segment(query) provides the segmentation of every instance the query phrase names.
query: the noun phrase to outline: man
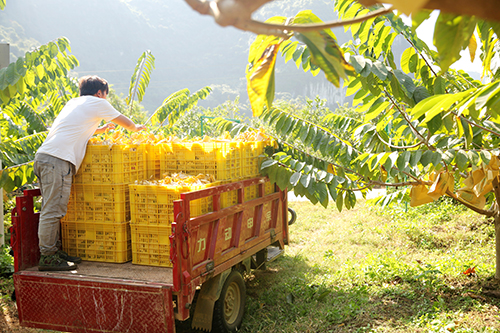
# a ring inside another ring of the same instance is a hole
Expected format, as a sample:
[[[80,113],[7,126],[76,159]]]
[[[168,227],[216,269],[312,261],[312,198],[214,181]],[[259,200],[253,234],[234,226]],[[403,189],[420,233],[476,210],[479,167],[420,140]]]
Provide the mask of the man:
[[[34,171],[38,179],[43,201],[40,216],[38,234],[41,257],[39,263],[39,271],[51,271],[72,270],[77,268],[77,264],[81,262],[81,258],[70,256],[65,252],[61,250],[60,231],[60,220],[66,215],[71,189],[72,177],[79,168],[84,157],[88,140],[95,134],[102,133],[108,129],[114,129],[116,124],[134,132],[145,129],[145,125],[138,125],[115,109],[106,99],[109,89],[107,81],[97,76],[84,76],[79,81],[80,97],[74,98],[67,103],[55,120],[44,142],[35,155]],[[106,122],[113,121],[99,128],[102,120]]]

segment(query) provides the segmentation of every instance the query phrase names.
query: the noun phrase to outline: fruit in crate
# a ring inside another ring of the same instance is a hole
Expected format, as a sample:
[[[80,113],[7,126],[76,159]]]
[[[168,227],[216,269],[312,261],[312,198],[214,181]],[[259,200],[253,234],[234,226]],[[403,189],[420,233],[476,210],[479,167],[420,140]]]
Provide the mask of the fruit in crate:
[[[135,182],[136,185],[161,185],[184,186],[196,186],[209,184],[215,182],[215,178],[211,175],[199,174],[196,176],[188,175],[184,173],[180,172],[181,173],[174,173],[169,175],[165,175],[162,179],[158,180],[144,180]]]
[[[173,137],[166,137],[162,134],[157,134],[149,133],[142,131],[133,133],[129,135],[121,131],[106,131],[105,133],[92,137],[89,141],[88,145],[120,145],[143,144],[157,144],[163,142],[167,142],[174,139]]]

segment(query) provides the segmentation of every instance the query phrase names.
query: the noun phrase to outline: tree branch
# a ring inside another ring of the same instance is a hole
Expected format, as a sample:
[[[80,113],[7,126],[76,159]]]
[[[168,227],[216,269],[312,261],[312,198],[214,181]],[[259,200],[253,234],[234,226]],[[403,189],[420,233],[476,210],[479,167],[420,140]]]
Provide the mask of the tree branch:
[[[384,92],[386,96],[396,108],[408,124],[409,126],[417,137],[419,137],[422,142],[427,146],[429,150],[435,151],[436,149],[435,147],[431,146],[427,140],[420,134],[411,122],[409,118],[406,114],[393,99],[391,95],[384,89]]]
[[[479,128],[497,136],[500,137],[500,133],[497,132],[480,125],[462,116],[459,117],[471,125]],[[457,115],[457,113],[452,111],[452,115],[453,113],[456,117]]]
[[[468,208],[482,215],[484,215],[490,217],[496,215],[496,212],[491,210],[486,210],[478,208],[468,203],[457,196],[448,189],[446,192],[446,195],[456,200]]]
[[[500,21],[500,12],[498,9],[498,2],[495,0],[477,0],[473,1],[467,0],[430,0],[423,4],[421,9],[439,10],[442,12],[453,13],[457,15],[477,16],[489,21]],[[374,0],[360,0],[359,2],[365,6],[369,7],[377,4],[388,3],[392,3],[397,4],[397,1],[393,0],[384,1]]]
[[[422,141],[414,145],[408,146],[396,146],[389,143],[382,139],[382,138],[377,131],[376,133],[380,141],[386,145],[391,148],[398,149],[408,149],[415,148],[423,144],[425,142],[422,142]]]
[[[286,30],[294,31],[299,33],[315,31],[350,25],[366,21],[366,20],[383,15],[390,13],[394,9],[390,8],[381,8],[365,15],[351,19],[345,20],[341,20],[325,22],[320,24],[294,25],[287,26],[262,22],[253,21],[260,26],[265,27],[272,29],[276,29],[281,31]]]
[[[367,14],[367,15],[343,21],[332,21],[319,24],[297,25],[284,25],[267,23],[258,21],[251,19],[252,13],[265,4],[274,0],[214,0],[210,1],[202,0],[185,0],[186,3],[194,10],[203,15],[209,15],[215,18],[216,23],[223,27],[232,26],[240,30],[252,32],[256,34],[273,35],[285,38],[289,37],[287,32],[292,31],[301,33],[321,30],[353,24],[365,21],[371,18],[383,15],[391,12],[392,8],[381,8]]]

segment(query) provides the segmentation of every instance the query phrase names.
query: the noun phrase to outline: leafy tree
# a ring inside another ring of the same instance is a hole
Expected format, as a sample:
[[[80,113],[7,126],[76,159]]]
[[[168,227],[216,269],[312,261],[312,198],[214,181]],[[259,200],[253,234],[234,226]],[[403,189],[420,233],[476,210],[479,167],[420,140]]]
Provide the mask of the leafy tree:
[[[175,127],[177,135],[181,137],[187,136],[189,138],[206,136],[215,137],[222,135],[221,130],[217,127],[218,121],[217,123],[218,118],[229,119],[233,119],[242,122],[246,120],[240,112],[239,98],[237,98],[233,101],[229,100],[222,104],[214,108],[206,108],[198,106],[185,113],[176,123]]]
[[[485,21],[477,17],[462,16],[441,12],[436,23],[434,35],[435,52],[413,32],[429,15],[429,11],[413,12],[412,26],[407,26],[395,13],[377,5],[368,9],[353,0],[336,0],[335,9],[342,21],[325,25],[312,12],[305,10],[290,18],[273,16],[263,24],[266,29],[275,28],[274,32],[258,35],[250,48],[247,72],[248,91],[254,114],[274,127],[280,147],[261,165],[261,171],[283,188],[291,189],[298,195],[325,206],[332,202],[341,210],[353,208],[356,202],[355,191],[363,193],[377,185],[388,186],[396,189],[380,201],[383,206],[395,201],[409,200],[412,206],[428,203],[446,196],[480,214],[494,218],[496,229],[497,272],[495,277],[500,278],[500,192],[498,182],[500,163],[498,146],[500,138],[500,86],[498,67],[490,60],[498,57],[498,23]],[[347,94],[354,96],[354,105],[364,118],[358,120],[350,114],[330,116],[327,123],[325,118],[302,118],[274,104],[274,66],[280,52],[286,61],[294,61],[298,67],[315,75],[322,72],[333,85],[347,87]],[[486,83],[475,80],[463,71],[449,68],[459,58],[461,50],[468,48],[472,58],[476,55],[478,43]],[[352,40],[340,47],[333,32],[325,27],[344,25],[347,21],[346,29],[352,33]],[[393,51],[393,44],[398,35],[407,42],[407,48],[398,60]],[[340,135],[339,131],[349,133],[348,137]]]
[[[35,181],[32,163],[35,154],[45,138],[49,128],[55,118],[70,99],[78,96],[78,86],[76,78],[70,77],[70,71],[78,65],[78,60],[72,55],[69,40],[63,37],[25,53],[7,67],[0,69],[0,129],[2,137],[0,144],[0,156],[3,168],[0,174],[0,187],[9,192]],[[111,91],[109,100],[118,110],[139,122],[149,123],[149,127],[155,132],[172,126],[179,117],[196,105],[198,100],[207,97],[211,89],[207,87],[193,94],[184,89],[168,97],[148,120],[140,104],[132,103],[136,97],[140,103],[144,95],[154,66],[154,56],[147,50],[139,58],[130,83],[129,96],[124,101]]]
[[[66,38],[62,37],[25,54],[7,67],[0,69],[0,128],[2,135],[2,140],[0,144],[0,151],[3,167],[8,169],[8,172],[2,172],[0,179],[0,185],[9,192],[23,184],[30,183],[35,179],[32,169],[32,163],[36,150],[46,137],[47,129],[66,102],[78,94],[77,82],[66,74],[79,64],[77,60],[71,53],[69,42]]]

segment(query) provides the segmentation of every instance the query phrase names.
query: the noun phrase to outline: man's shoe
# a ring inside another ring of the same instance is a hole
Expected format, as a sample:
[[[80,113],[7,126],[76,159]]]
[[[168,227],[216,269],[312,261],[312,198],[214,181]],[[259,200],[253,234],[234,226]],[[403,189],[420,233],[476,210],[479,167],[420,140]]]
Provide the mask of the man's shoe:
[[[68,271],[77,269],[77,265],[72,262],[69,262],[61,258],[56,254],[52,255],[41,255],[38,267],[39,271]]]
[[[74,256],[70,256],[67,252],[60,250],[55,254],[57,255],[62,259],[73,263],[78,264],[82,262],[82,259],[79,257]]]

